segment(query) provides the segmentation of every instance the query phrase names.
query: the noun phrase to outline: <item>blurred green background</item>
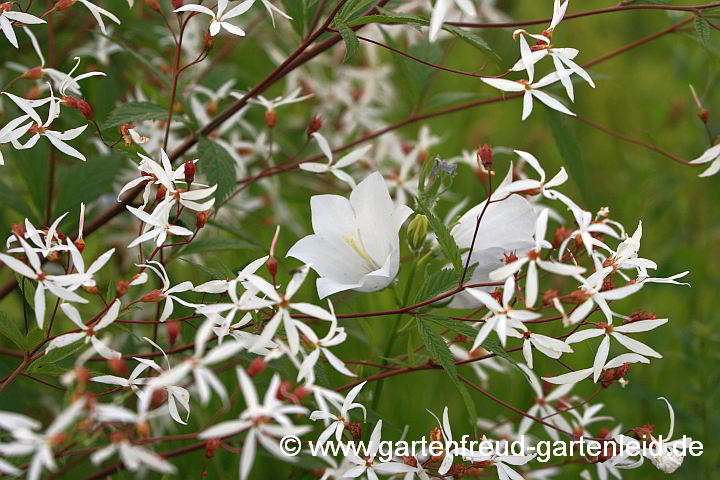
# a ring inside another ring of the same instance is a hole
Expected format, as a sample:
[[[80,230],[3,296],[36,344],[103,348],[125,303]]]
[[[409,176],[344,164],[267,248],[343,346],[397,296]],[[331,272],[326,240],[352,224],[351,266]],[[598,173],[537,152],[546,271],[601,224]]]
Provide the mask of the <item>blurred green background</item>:
[[[671,319],[669,324],[642,337],[666,358],[633,369],[628,387],[614,386],[597,399],[625,428],[654,423],[659,434],[667,431],[667,408],[655,398],[665,395],[676,409],[676,432],[705,442],[705,454],[700,458],[688,458],[674,477],[684,479],[715,479],[720,461],[720,417],[713,409],[720,402],[718,288],[720,281],[720,187],[718,177],[697,179],[700,169],[679,165],[651,151],[618,140],[577,121],[565,118],[563,124],[577,139],[581,156],[567,166],[572,179],[565,190],[591,212],[608,205],[612,216],[632,231],[640,219],[644,228],[641,254],[658,262],[658,276],[667,276],[689,269],[692,288],[651,284],[618,308],[624,313],[643,309]],[[708,136],[697,116],[688,85],[693,84],[709,112],[712,135],[718,134],[718,35],[714,30],[709,43],[703,46],[692,25],[589,69],[596,79],[596,90],[577,82],[574,111],[610,129],[652,143],[690,161],[708,147]],[[553,137],[546,108],[538,103],[530,119],[520,122],[521,103],[515,100],[468,110],[426,122],[444,140],[429,153],[447,158],[483,143],[530,151],[542,161],[549,175],[565,164]],[[404,425],[410,425],[410,438],[424,434],[434,424],[426,409],[439,413],[448,404],[457,436],[470,431],[463,402],[443,372],[431,371],[395,377],[385,382],[375,411],[384,419],[386,438],[397,438]],[[628,11],[565,21],[555,32],[554,44],[579,48],[578,64],[667,27],[688,14],[669,15],[662,11]],[[3,149],[7,161],[0,178],[0,228],[5,238],[11,225],[27,215],[39,219],[45,200],[41,186],[47,177],[47,150],[45,146],[19,154]],[[202,80],[206,86],[217,87],[232,76],[241,90],[258,82],[274,65],[258,50],[265,40],[277,38],[265,21],[255,35],[239,43],[224,64]],[[101,120],[128,91],[128,82],[148,80],[135,57],[122,53],[114,56],[105,82],[91,82],[83,91]],[[468,92],[476,97],[491,97],[497,93],[476,79],[436,71],[420,104],[399,96],[389,121],[402,120],[411,111],[426,111],[439,104],[443,92]],[[352,332],[350,341],[340,350],[342,359],[368,359],[382,355],[394,318],[383,317],[342,323]],[[60,162],[57,214],[74,208],[63,230],[71,233],[78,202],[98,199],[103,191],[93,192],[93,181],[78,163],[63,157]],[[0,395],[0,408],[47,416],[54,393],[22,378]],[[146,7],[137,22],[138,10],[122,15],[125,24],[116,30],[131,45],[169,55],[169,51],[157,47],[155,33],[147,27],[151,18]],[[460,70],[501,73],[487,58],[468,45],[450,39],[446,65]],[[308,194],[302,174],[282,177],[280,196],[309,232]],[[339,313],[394,308],[393,294],[388,291],[370,295],[340,295],[334,302]],[[521,409],[531,405],[531,390],[518,373],[512,381],[495,375],[489,389]],[[267,206],[233,227],[266,247],[270,243],[273,211]],[[500,1],[497,6],[516,20],[548,17],[552,1]],[[501,57],[506,68],[514,62],[518,50],[507,29],[477,31]],[[205,254],[206,262],[211,268],[236,270],[262,253],[250,250]],[[88,251],[97,254],[108,244],[123,244],[127,230],[117,223],[88,240]],[[484,197],[484,190],[466,166],[460,167],[454,189],[478,202]],[[286,478],[289,468],[260,453],[251,478]],[[212,462],[211,477],[236,478],[238,457],[222,452]],[[0,311],[13,321],[22,321],[21,296],[15,292],[0,303]],[[205,281],[208,274],[176,261],[170,275],[181,280]],[[473,394],[480,417],[493,419],[507,413],[479,395]],[[302,128],[281,130],[278,140],[290,152],[304,140]],[[72,26],[85,27],[84,13],[77,18],[64,18],[57,44],[72,41]],[[177,466],[195,472],[205,460],[202,451],[174,460]],[[569,12],[612,6],[611,2],[596,0],[571,1]],[[586,342],[571,359],[579,369],[589,364],[594,352]],[[649,465],[623,474],[630,479],[659,478],[662,474]],[[115,156],[92,168],[100,177],[111,166],[119,172],[128,163]],[[194,403],[190,428],[201,426],[218,404],[217,400],[206,413]],[[298,237],[284,229],[277,250],[284,252]],[[404,333],[395,340],[394,356],[407,351],[408,335]],[[13,370],[16,360],[0,355],[0,376]],[[557,365],[538,360],[538,373],[558,374]],[[297,262],[281,260],[281,282]],[[18,61],[15,51],[3,47],[0,60]],[[408,80],[398,71],[393,78],[400,91]],[[414,140],[419,123],[401,130]],[[309,280],[302,293],[310,299],[316,294]],[[262,125],[259,109],[248,116],[255,125]],[[192,342],[192,330],[185,328],[180,343]],[[300,41],[287,35],[280,42],[290,47]],[[102,200],[90,208],[91,216],[109,202]],[[292,107],[294,112],[313,113],[311,107]],[[591,385],[581,385],[576,393],[590,394]],[[402,291],[407,273],[402,271],[398,282]],[[388,52],[381,53],[386,62],[396,65]],[[232,39],[220,37],[216,50]],[[462,367],[459,374],[473,376],[468,367]],[[155,101],[162,104],[163,94],[157,89]],[[8,270],[1,270],[0,281],[8,279]],[[254,186],[251,192],[260,196],[265,191]],[[332,385],[340,385],[344,379],[332,377]],[[128,343],[140,349],[137,339],[130,338]],[[497,155],[499,166],[510,158]],[[233,385],[232,374],[226,374],[226,384]],[[125,471],[117,478],[134,478]],[[542,25],[527,29],[540,33]],[[271,92],[283,93],[281,84]],[[28,66],[36,60],[27,54]],[[558,478],[575,478],[569,472]],[[409,341],[419,344],[417,334]]]

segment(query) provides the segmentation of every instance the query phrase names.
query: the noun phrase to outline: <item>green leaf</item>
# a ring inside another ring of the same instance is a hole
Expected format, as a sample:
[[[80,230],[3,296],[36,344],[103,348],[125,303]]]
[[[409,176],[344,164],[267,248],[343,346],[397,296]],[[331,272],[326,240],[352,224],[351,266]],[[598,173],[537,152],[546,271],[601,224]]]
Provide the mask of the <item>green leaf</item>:
[[[443,29],[451,33],[458,38],[478,49],[491,59],[497,64],[502,64],[502,58],[478,35],[462,28],[450,25],[444,25]]]
[[[476,425],[477,414],[474,402],[467,389],[463,383],[459,380],[453,356],[444,339],[419,317],[416,317],[416,321],[420,335],[430,354],[443,368],[448,374],[460,393],[470,416],[471,424]]]
[[[119,106],[110,113],[101,128],[104,130],[119,126],[123,124],[130,124],[141,121],[152,120],[166,120],[168,116],[168,109],[164,107],[148,102],[130,102]]]
[[[4,208],[11,209],[20,214],[22,217],[34,220],[34,215],[31,208],[18,193],[14,191],[9,187],[3,184],[0,184],[0,204],[2,204]]]
[[[54,207],[54,216],[58,216],[66,212],[77,208],[81,202],[89,203],[113,190],[114,181],[126,165],[126,160],[119,155],[111,155],[109,156],[91,157],[85,162],[76,163],[60,172],[57,181],[57,194]],[[76,214],[80,211],[76,210]]]
[[[215,142],[204,137],[200,137],[198,143],[198,155],[200,160],[198,164],[200,172],[206,176],[209,184],[212,185],[217,184],[217,189],[215,193],[216,202],[214,207],[218,208],[223,201],[229,196],[236,186],[236,175],[235,162],[226,150],[221,146]]]
[[[454,268],[457,279],[461,276],[464,268],[461,257],[460,251],[455,241],[446,225],[418,198],[417,201],[417,213],[420,213],[428,217],[430,227],[435,232],[439,246],[445,257],[450,261]]]
[[[284,5],[285,11],[292,19],[290,22],[293,28],[299,37],[303,38],[305,34],[306,25],[309,9],[307,4],[307,0],[282,0],[282,4]]]
[[[695,28],[698,38],[702,41],[703,45],[706,45],[710,42],[711,30],[710,26],[706,19],[700,16],[696,16],[694,20],[694,24]]]
[[[359,47],[359,41],[354,31],[346,25],[339,25],[338,28],[340,34],[345,44],[346,48],[345,58],[344,56],[343,62],[346,63],[354,56],[357,51]]]
[[[189,264],[195,268],[205,273],[209,276],[214,280],[224,280],[233,276],[231,271],[229,275],[220,271],[192,261],[186,258],[178,258],[178,259]]]
[[[582,152],[574,128],[570,126],[566,115],[551,109],[545,109],[548,118],[548,122],[558,150],[568,169],[570,176],[579,187],[580,197],[583,197],[583,192],[587,192],[591,191],[587,180],[585,167],[582,161]]]
[[[413,304],[417,304],[424,301],[431,299],[442,293],[449,291],[457,285],[457,275],[454,269],[442,269],[429,275],[418,290]]]
[[[220,251],[239,250],[254,250],[258,247],[243,240],[224,237],[210,237],[194,241],[188,245],[184,246],[178,251],[176,256],[185,256],[198,253],[203,253]]]
[[[18,274],[15,274],[15,277],[21,291],[27,307],[31,313],[34,312],[34,297],[36,288],[33,282]]]
[[[78,342],[73,344],[55,349],[52,350],[40,358],[31,365],[28,371],[30,373],[45,373],[46,370],[51,371],[53,366],[58,362],[84,348],[85,344],[82,342]],[[51,366],[51,368],[46,369],[47,366]]]
[[[8,339],[24,352],[26,350],[25,335],[21,331],[16,322],[7,317],[4,312],[0,312],[0,334]]]

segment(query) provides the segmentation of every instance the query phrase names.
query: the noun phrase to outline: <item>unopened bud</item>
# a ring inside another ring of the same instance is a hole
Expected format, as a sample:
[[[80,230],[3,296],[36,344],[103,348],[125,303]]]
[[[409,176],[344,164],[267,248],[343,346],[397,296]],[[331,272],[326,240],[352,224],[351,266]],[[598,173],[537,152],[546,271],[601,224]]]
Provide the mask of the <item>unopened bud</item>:
[[[264,371],[267,367],[267,362],[261,357],[256,357],[251,363],[247,370],[247,372],[250,377],[254,377],[258,375]]]
[[[108,360],[108,365],[111,371],[115,373],[120,376],[127,376],[129,372],[127,364],[125,360],[121,358],[112,359]]]
[[[167,327],[168,341],[171,346],[175,344],[178,336],[181,332],[182,328],[182,322],[175,321],[171,321],[167,323]]]
[[[492,166],[492,148],[488,144],[484,144],[478,151],[477,155],[477,159],[480,166],[486,170],[490,170]]]
[[[211,438],[206,443],[206,447],[205,452],[206,458],[210,458],[214,457],[216,451],[220,444],[220,440],[219,439]]]
[[[277,259],[273,256],[267,260],[266,264],[268,271],[273,279],[276,277],[278,268],[278,263]]]
[[[146,0],[146,4],[152,9],[158,12],[160,12],[162,11],[159,3],[158,0]]]
[[[211,212],[210,210],[200,212],[196,212],[196,229],[200,229],[204,227],[207,223],[209,219]]]
[[[208,51],[212,50],[212,49],[214,45],[214,38],[209,32],[205,32],[204,35],[204,39],[203,37],[205,49]]]
[[[88,293],[94,295],[98,293],[98,290],[96,286],[82,286],[83,290]]]
[[[555,232],[553,237],[552,244],[553,248],[559,248],[563,241],[568,238],[571,232],[570,230],[564,227],[558,227]]]
[[[75,377],[77,382],[79,386],[83,386],[87,384],[91,376],[90,372],[87,368],[79,366],[75,368]]]
[[[310,394],[310,390],[309,390],[303,386],[298,386],[294,391],[292,395],[297,402],[300,402],[306,397]]]
[[[158,407],[162,405],[167,401],[168,395],[166,389],[157,389],[152,392],[151,404],[155,407]]]
[[[195,162],[189,161],[190,162],[185,162],[184,167],[184,171],[185,181],[189,184],[193,182],[196,174],[197,167]]]
[[[55,5],[53,8],[58,11],[61,10],[68,8],[75,4],[77,0],[59,0]]]
[[[91,106],[88,102],[83,99],[79,99],[69,95],[63,96],[63,103],[69,108],[75,109],[81,112],[87,120],[91,120],[94,118],[94,114],[93,110]]]
[[[171,2],[174,9],[177,9],[183,6],[184,5],[184,1],[182,0],[172,0],[172,2]]]
[[[361,424],[357,422],[351,422],[351,423],[347,425],[347,429],[349,430],[351,434],[353,439],[357,441],[362,439],[362,424]]]
[[[697,111],[697,115],[704,124],[708,124],[709,118],[709,110],[705,108],[702,108]]]
[[[149,438],[151,434],[151,430],[150,425],[146,422],[140,422],[135,425],[135,429],[137,434],[139,438]]]
[[[126,280],[122,280],[117,282],[116,287],[116,295],[117,297],[121,297],[125,295],[129,289],[129,282],[125,281]]]
[[[23,225],[21,224],[12,224],[11,226],[11,230],[14,235],[18,238],[24,238],[25,233],[25,229]]]
[[[23,78],[28,79],[40,79],[44,74],[43,69],[44,68],[39,66],[31,69],[27,71],[23,74]]]
[[[418,213],[408,225],[407,233],[408,235],[407,240],[410,247],[413,251],[417,251],[421,249],[427,236],[429,221],[425,215],[419,214]]]
[[[275,127],[277,123],[277,115],[275,110],[268,110],[265,114],[265,123],[267,127],[271,129]]]
[[[308,135],[310,135],[314,133],[319,131],[322,128],[323,122],[321,117],[316,115],[312,117],[308,125],[308,130],[307,128]]]
[[[158,303],[164,301],[165,297],[164,292],[160,289],[156,289],[144,295],[139,301],[145,303]]]
[[[282,380],[280,384],[276,394],[276,398],[281,401],[285,401],[289,396],[292,390],[292,386],[290,382],[286,380]]]
[[[161,186],[158,186],[156,194],[156,199],[155,197],[156,202],[162,202],[165,198],[167,191],[167,190],[164,186],[160,185]]]

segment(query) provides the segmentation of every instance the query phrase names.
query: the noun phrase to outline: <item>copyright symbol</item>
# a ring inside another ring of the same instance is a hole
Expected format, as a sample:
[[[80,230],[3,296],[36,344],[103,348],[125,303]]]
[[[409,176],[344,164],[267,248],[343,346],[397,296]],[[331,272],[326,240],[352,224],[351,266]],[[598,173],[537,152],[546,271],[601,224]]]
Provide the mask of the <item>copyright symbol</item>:
[[[293,435],[287,435],[282,438],[280,442],[280,448],[283,454],[290,457],[293,457],[299,454],[301,449],[301,441],[297,436]]]

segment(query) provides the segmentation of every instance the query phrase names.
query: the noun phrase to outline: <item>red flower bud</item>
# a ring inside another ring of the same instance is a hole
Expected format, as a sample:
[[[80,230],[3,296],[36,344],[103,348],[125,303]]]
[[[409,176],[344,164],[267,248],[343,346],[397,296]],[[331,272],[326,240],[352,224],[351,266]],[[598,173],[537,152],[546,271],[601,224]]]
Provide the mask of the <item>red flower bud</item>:
[[[21,238],[19,237],[24,237],[25,233],[25,229],[23,225],[21,224],[12,224],[11,229],[12,232],[16,237]]]
[[[73,243],[80,253],[84,253],[83,252],[86,246],[84,240],[78,239],[73,242]]]
[[[146,4],[152,9],[158,12],[161,12],[161,8],[159,2],[158,4],[158,0],[146,0]]]
[[[197,168],[196,164],[194,162],[190,161],[191,162],[185,162],[184,166],[184,170],[185,180],[188,183],[192,183],[194,180]]]
[[[273,256],[268,259],[266,263],[268,271],[273,279],[275,279],[277,273],[278,265],[277,259]]]
[[[275,111],[276,110],[268,110],[265,114],[265,122],[267,127],[271,129],[275,127],[277,123],[277,115]]]
[[[40,78],[44,75],[43,68],[39,66],[33,68],[29,70],[23,74],[23,78],[28,79],[38,79]]]
[[[184,5],[184,1],[182,0],[172,0],[172,2],[171,2],[174,9],[177,9],[183,6]]]
[[[247,372],[250,377],[254,377],[259,374],[263,372],[267,367],[267,362],[261,357],[256,357],[251,363],[247,370]]]
[[[125,281],[126,280],[122,280],[117,282],[116,287],[116,296],[121,297],[125,295],[129,289],[129,282]]]
[[[54,10],[62,10],[67,8],[70,7],[76,3],[76,0],[60,0],[54,5]]]
[[[108,365],[111,371],[121,376],[127,376],[129,372],[128,367],[126,361],[121,358],[115,359],[108,360]]]
[[[276,398],[281,401],[286,400],[290,394],[292,390],[292,386],[290,382],[284,379],[280,384],[276,394]]]
[[[492,163],[492,148],[488,144],[484,144],[478,151],[477,156],[478,161],[482,167],[483,167],[487,170],[491,169]]]
[[[308,125],[308,129],[307,130],[309,136],[313,133],[317,132],[322,128],[323,122],[321,117],[317,115],[312,117]]]
[[[200,229],[204,227],[207,223],[209,219],[211,213],[210,209],[202,212],[196,212],[196,229]]]
[[[182,328],[182,322],[172,321],[167,322],[167,327],[168,341],[171,346],[175,344],[178,336],[181,332]]]
[[[161,302],[166,299],[161,289],[156,289],[144,295],[139,301],[145,303],[156,303]]]
[[[207,458],[211,458],[214,457],[216,451],[220,444],[220,440],[219,439],[211,438],[213,439],[209,439],[206,443],[206,449],[205,454]]]

